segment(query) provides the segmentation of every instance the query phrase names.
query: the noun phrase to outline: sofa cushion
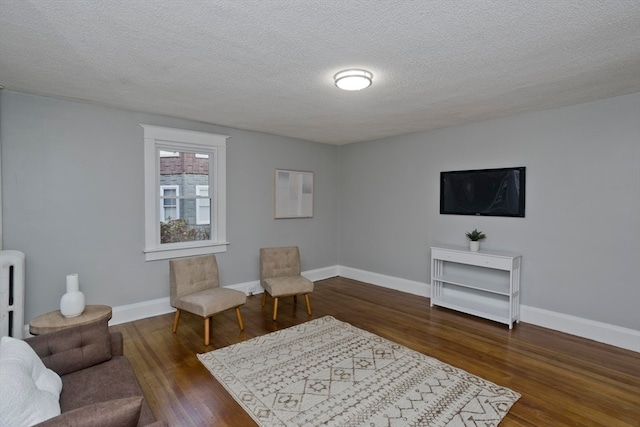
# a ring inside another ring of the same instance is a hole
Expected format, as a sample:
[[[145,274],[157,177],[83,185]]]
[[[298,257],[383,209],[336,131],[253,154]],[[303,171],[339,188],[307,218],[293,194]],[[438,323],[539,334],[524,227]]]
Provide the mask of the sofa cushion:
[[[95,365],[89,368],[73,372],[62,376],[63,388],[60,398],[60,405],[63,413],[92,404],[122,398],[144,396],[134,371],[128,359],[124,356],[117,356],[106,362]],[[142,425],[156,420],[149,406],[146,402],[142,406],[140,420]]]
[[[143,397],[127,398],[119,399],[88,405],[62,414],[56,417],[36,425],[40,427],[71,426],[94,427],[137,427],[142,405]]]
[[[62,387],[61,379],[55,372],[46,368],[33,349],[24,341],[10,337],[1,337],[0,346],[0,426],[26,426],[60,415],[60,406],[58,401]]]
[[[108,330],[108,322],[105,318],[103,321],[98,321],[76,327],[53,332],[37,337],[38,340],[29,341],[46,366],[61,375],[85,368],[107,361],[111,359],[111,337]]]

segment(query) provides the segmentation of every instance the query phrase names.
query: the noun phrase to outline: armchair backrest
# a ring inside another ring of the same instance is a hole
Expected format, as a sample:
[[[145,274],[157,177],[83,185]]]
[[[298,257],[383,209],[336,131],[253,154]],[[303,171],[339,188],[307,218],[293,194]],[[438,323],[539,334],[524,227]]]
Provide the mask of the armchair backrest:
[[[289,247],[260,248],[260,276],[261,280],[269,278],[278,277],[299,276],[301,273],[301,267],[299,249],[296,245]]]
[[[170,260],[169,264],[170,268],[170,301],[173,305],[174,299],[182,296],[207,289],[219,287],[219,277],[217,261],[214,254],[177,259]]]

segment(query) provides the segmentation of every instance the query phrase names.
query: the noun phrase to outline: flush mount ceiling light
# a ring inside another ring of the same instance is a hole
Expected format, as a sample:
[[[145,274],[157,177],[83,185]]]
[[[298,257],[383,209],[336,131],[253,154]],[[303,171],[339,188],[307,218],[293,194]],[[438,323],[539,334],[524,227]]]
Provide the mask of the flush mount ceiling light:
[[[370,86],[372,83],[373,74],[367,71],[359,69],[351,69],[347,70],[341,71],[334,75],[335,85],[341,89],[351,91],[364,89]]]

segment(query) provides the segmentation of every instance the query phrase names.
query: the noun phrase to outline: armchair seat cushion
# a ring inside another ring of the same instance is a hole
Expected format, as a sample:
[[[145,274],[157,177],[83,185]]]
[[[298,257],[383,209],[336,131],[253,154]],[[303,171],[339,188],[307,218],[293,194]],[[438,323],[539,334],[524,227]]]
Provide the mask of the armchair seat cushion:
[[[245,304],[246,300],[246,295],[242,292],[237,290],[220,287],[216,287],[175,298],[173,306],[178,309],[187,311],[203,317],[207,317],[220,312]]]
[[[313,282],[301,276],[283,276],[281,277],[275,277],[263,279],[262,284],[265,289],[271,296],[275,297],[299,294],[304,294],[312,292],[314,287]]]

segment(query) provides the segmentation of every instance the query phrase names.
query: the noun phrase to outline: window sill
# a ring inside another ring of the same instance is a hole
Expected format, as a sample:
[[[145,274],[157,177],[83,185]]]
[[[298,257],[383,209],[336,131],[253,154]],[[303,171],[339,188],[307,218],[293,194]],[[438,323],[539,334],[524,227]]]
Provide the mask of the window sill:
[[[175,258],[201,255],[226,252],[229,242],[223,243],[212,243],[197,245],[191,245],[183,247],[177,247],[173,246],[169,248],[147,248],[144,250],[146,261],[152,261]]]

